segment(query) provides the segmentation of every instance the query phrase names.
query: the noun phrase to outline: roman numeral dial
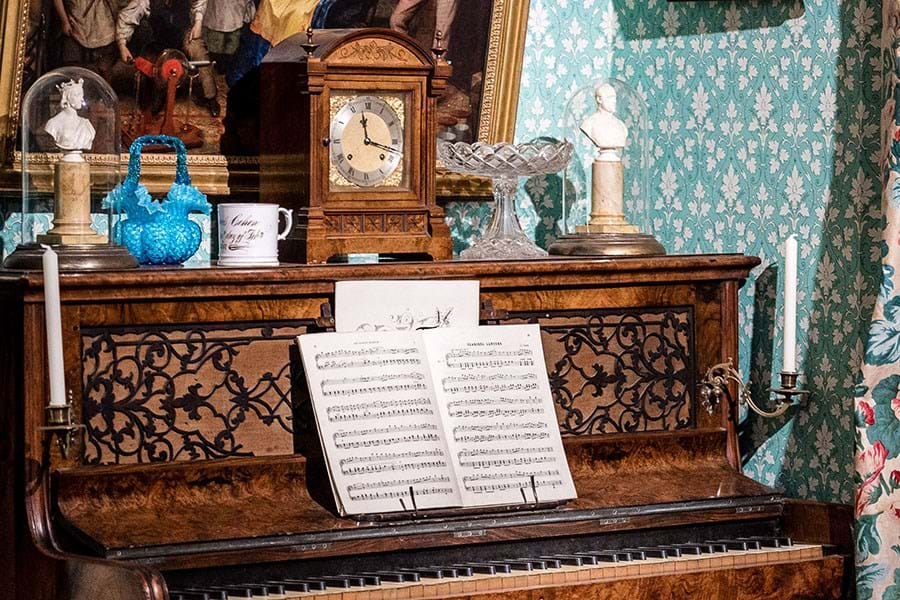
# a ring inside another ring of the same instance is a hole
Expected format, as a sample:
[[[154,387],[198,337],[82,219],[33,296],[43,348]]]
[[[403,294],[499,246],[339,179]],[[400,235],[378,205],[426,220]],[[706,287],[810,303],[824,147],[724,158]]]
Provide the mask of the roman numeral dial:
[[[336,171],[351,184],[362,187],[373,187],[383,184],[401,165],[404,153],[402,120],[390,103],[390,99],[378,96],[362,95],[347,98],[332,117],[330,133],[330,159]]]

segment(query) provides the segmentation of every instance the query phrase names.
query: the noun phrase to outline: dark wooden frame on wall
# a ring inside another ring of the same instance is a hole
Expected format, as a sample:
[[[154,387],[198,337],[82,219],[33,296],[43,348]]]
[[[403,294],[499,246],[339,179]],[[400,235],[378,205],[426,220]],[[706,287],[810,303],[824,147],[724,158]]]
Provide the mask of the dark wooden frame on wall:
[[[16,148],[21,100],[27,88],[38,76],[33,59],[35,52],[40,52],[38,33],[47,26],[46,10],[53,8],[49,2],[44,10],[39,0],[0,0],[0,191],[18,192],[21,175],[21,154]],[[494,0],[485,61],[485,71],[479,129],[479,141],[490,143],[511,140],[514,132],[529,6],[529,0]],[[216,195],[251,195],[257,193],[258,156],[227,156],[220,154],[189,154],[189,169],[196,185],[206,193]],[[489,180],[452,174],[438,166],[437,193],[438,197],[462,199],[468,198],[479,199],[491,196]],[[143,181],[153,193],[163,193],[171,183],[174,158],[167,154],[149,155],[144,154]],[[51,157],[32,157],[30,165],[35,166],[45,163],[48,176],[51,168]]]

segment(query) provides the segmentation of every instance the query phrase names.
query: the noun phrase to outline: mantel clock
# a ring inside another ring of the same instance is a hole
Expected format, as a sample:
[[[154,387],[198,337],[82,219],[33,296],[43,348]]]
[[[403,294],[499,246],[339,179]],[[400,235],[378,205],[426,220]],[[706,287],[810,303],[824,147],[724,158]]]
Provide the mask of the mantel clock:
[[[449,64],[425,50],[407,35],[384,29],[320,30],[292,37],[271,50],[260,68],[260,201],[275,202],[296,211],[295,227],[281,255],[290,260],[321,263],[336,255],[374,253],[450,259],[452,244],[444,213],[435,201],[435,108],[451,71]]]

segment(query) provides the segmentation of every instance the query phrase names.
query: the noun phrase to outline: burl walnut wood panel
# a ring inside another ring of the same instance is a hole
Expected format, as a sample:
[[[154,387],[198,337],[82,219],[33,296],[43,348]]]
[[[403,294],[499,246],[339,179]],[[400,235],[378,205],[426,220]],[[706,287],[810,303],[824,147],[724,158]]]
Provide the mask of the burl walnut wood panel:
[[[58,472],[58,505],[65,520],[97,546],[107,549],[321,532],[372,526],[389,533],[391,524],[362,523],[340,518],[326,508],[330,501],[323,495],[315,495],[316,484],[325,480],[320,465],[299,456],[220,460],[197,464],[174,463],[167,465],[88,467]],[[686,433],[676,434],[641,434],[566,438],[565,446],[579,498],[560,508],[563,513],[692,501],[772,496],[768,488],[734,471],[723,456],[724,432]],[[555,523],[548,527],[498,530],[499,539],[526,538],[541,530],[543,536],[574,535],[576,525]],[[371,546],[364,550],[359,540],[348,549],[332,548],[329,554],[384,551],[394,535],[373,533]],[[430,533],[415,541],[408,535],[402,544],[426,546],[447,543]],[[498,539],[487,535],[478,538],[457,540],[449,543],[484,543]],[[612,523],[586,523],[584,533]],[[613,523],[620,528],[634,527],[627,518]],[[732,509],[730,518],[739,518]]]

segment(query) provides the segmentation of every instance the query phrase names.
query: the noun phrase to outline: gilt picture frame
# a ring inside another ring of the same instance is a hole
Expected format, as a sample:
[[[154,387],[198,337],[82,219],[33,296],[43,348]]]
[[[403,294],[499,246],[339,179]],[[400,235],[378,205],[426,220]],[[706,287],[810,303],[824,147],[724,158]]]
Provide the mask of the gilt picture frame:
[[[45,71],[54,66],[46,57],[50,50],[53,28],[61,25],[53,3],[40,0],[0,0],[0,122],[0,190],[17,191],[20,184],[21,154],[17,146],[22,98],[32,83]],[[514,134],[529,5],[529,0],[489,0],[490,22],[485,24],[484,56],[469,57],[483,65],[476,117],[477,126],[473,123],[472,140],[490,143],[511,140]],[[188,152],[188,162],[193,181],[201,190],[210,195],[252,198],[258,190],[259,157],[250,155],[237,156],[218,153],[215,148],[203,147]],[[461,200],[485,198],[490,195],[490,181],[448,173],[438,165],[437,193],[440,198]],[[169,154],[143,154],[142,182],[154,193],[164,192],[172,180],[174,157]],[[173,112],[211,121],[198,102],[183,91]],[[128,103],[128,94],[120,92],[123,122],[139,110]],[[32,169],[42,162],[42,157],[29,156],[29,165]],[[49,175],[54,157],[48,155],[44,161]],[[225,94],[220,92],[223,110]],[[125,6],[125,0],[121,0],[117,6]],[[139,102],[135,93],[134,106]],[[397,0],[377,0],[389,3]]]

